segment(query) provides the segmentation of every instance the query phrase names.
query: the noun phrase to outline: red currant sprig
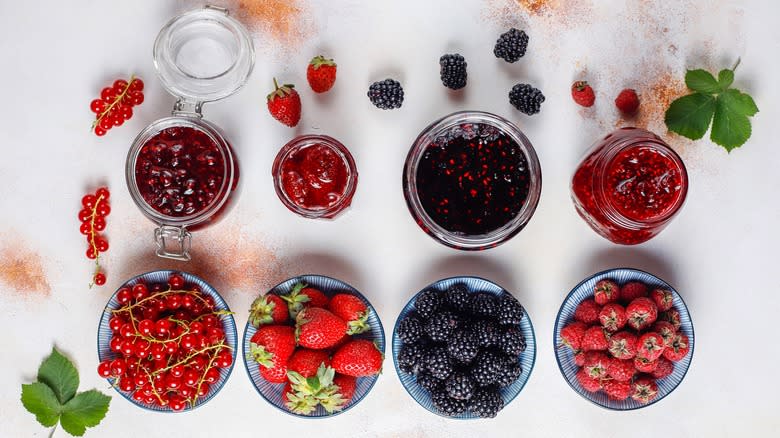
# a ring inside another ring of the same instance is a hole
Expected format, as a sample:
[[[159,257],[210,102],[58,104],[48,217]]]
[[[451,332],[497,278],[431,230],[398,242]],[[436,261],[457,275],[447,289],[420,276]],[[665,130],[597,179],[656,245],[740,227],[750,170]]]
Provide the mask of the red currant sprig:
[[[133,113],[133,107],[142,103],[144,99],[143,90],[144,84],[141,79],[131,75],[129,82],[121,79],[116,80],[111,87],[104,88],[101,92],[101,97],[92,101],[90,105],[91,111],[96,114],[96,118],[92,125],[92,130],[98,136],[104,136],[108,130],[115,126],[119,126],[132,117]]]
[[[108,242],[100,232],[105,230],[106,224],[106,217],[110,212],[110,207],[108,200],[110,193],[106,187],[101,187],[93,194],[87,194],[82,199],[82,204],[83,208],[78,215],[80,222],[81,220],[80,232],[86,236],[88,247],[86,254],[87,258],[95,260],[96,268],[89,286],[90,288],[94,285],[101,286],[105,284],[106,280],[106,276],[101,270],[99,262],[99,254],[108,250]]]

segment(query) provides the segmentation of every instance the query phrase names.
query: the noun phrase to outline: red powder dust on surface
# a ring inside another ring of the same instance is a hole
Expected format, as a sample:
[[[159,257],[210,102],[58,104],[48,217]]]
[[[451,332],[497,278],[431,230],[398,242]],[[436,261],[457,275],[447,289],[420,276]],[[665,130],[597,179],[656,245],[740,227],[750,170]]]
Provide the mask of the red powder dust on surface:
[[[308,39],[313,34],[313,29],[307,3],[303,0],[238,0],[236,6],[238,18],[248,25],[252,29],[262,32],[266,37],[270,37],[274,43],[283,45],[285,49],[294,49]]]
[[[486,0],[486,6],[483,13],[485,18],[504,27],[517,26],[520,20],[519,14],[543,20],[543,30],[549,32],[557,32],[589,21],[592,7],[591,0]]]
[[[9,241],[5,238],[0,253],[0,282],[21,296],[40,296],[49,297],[51,288],[45,273],[41,256],[20,241]]]

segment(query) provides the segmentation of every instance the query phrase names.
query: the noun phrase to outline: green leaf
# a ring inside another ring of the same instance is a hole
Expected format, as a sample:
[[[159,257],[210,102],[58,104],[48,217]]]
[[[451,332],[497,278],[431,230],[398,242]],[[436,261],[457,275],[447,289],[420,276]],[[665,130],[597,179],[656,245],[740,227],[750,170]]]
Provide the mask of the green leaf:
[[[31,384],[23,384],[22,387],[21,401],[25,408],[36,416],[37,421],[46,427],[51,427],[55,425],[59,419],[62,407],[57,398],[53,390],[46,384],[40,382],[36,382]]]
[[[695,70],[688,70],[685,77],[685,81],[688,88],[694,91],[707,94],[713,94],[722,91],[718,81],[714,78],[712,74],[705,70],[701,69]]]
[[[706,132],[712,119],[715,109],[715,97],[706,94],[698,93],[695,93],[679,98],[672,103],[665,114],[665,122],[669,130],[694,140],[702,138]]]
[[[85,432],[86,428],[98,425],[105,416],[108,410],[111,398],[96,390],[92,390],[80,393],[73,398],[64,406],[60,419],[63,429],[72,435],[77,436],[82,436]]]
[[[724,105],[730,109],[728,110],[747,116],[753,116],[759,111],[752,97],[735,89],[730,89],[719,95],[718,99],[723,101]]]
[[[718,77],[718,83],[722,91],[723,90],[727,90],[732,84],[734,80],[734,70],[724,69],[719,72]]]
[[[713,142],[726,148],[729,152],[745,143],[750,136],[752,131],[750,122],[747,116],[739,111],[735,111],[730,105],[730,99],[726,97],[726,92],[717,98],[716,109],[710,138]]]
[[[38,371],[38,381],[47,385],[51,388],[61,404],[67,403],[75,394],[79,384],[79,378],[77,370],[71,362],[54,348],[50,356],[43,361]]]

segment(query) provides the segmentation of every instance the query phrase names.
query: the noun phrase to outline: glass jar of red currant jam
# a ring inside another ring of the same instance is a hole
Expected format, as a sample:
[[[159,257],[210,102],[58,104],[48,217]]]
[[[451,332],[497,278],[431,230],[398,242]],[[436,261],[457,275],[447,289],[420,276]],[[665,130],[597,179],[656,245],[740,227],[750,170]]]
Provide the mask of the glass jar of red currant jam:
[[[645,130],[637,128],[622,128],[597,141],[588,152],[573,176],[571,188],[572,199],[579,214],[595,231],[612,242],[628,245],[638,244],[647,241],[659,233],[679,211],[684,202],[688,187],[687,171],[681,159],[659,136]]]
[[[533,146],[523,133],[511,122],[490,113],[472,111],[453,113],[431,124],[418,137],[408,153],[403,172],[403,190],[408,207],[417,224],[428,234],[441,243],[460,250],[481,250],[494,247],[510,239],[525,227],[535,211],[541,192],[541,168]]]
[[[155,234],[158,256],[183,260],[190,260],[191,231],[206,227],[219,219],[232,203],[239,181],[238,161],[229,142],[217,126],[202,118],[202,104],[230,96],[246,83],[254,64],[254,49],[250,35],[238,21],[230,17],[225,9],[208,6],[173,18],[160,32],[154,44],[154,64],[160,79],[166,89],[177,98],[172,116],[155,121],[138,134],[131,147],[126,162],[126,180],[132,198],[143,213],[158,225]]]
[[[275,189],[279,198],[288,209],[306,218],[333,218],[350,206],[358,182],[358,173],[353,157],[343,144],[331,137],[322,135],[303,135],[295,138],[282,147],[274,161],[272,171]]]

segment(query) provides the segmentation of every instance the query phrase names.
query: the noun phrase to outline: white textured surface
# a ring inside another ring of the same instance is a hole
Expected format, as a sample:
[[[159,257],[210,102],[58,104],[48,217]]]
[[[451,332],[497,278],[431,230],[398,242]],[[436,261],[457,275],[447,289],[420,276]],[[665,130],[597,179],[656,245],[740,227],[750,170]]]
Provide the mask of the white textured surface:
[[[522,10],[500,17],[530,30],[531,42],[526,58],[511,67],[491,56],[492,45],[505,23],[494,18],[497,1],[310,1],[306,21],[314,29],[308,43],[285,52],[272,49],[273,41],[257,33],[257,64],[248,86],[226,101],[207,105],[205,115],[226,130],[241,158],[243,191],[230,218],[195,238],[196,257],[202,257],[218,239],[240,239],[240,253],[220,260],[223,265],[271,263],[243,255],[247,245],[263,244],[276,253],[278,268],[272,275],[245,279],[233,290],[219,289],[237,313],[236,324],[243,328],[252,294],[289,275],[310,271],[332,275],[353,285],[371,300],[387,328],[412,294],[434,280],[457,274],[482,275],[518,295],[534,321],[539,345],[536,367],[522,394],[493,421],[447,421],[417,406],[402,388],[389,361],[373,392],[351,412],[329,420],[301,420],[284,415],[258,397],[242,369],[237,369],[218,396],[191,414],[165,415],[145,412],[114,395],[109,416],[86,436],[253,436],[266,435],[385,437],[460,436],[770,436],[780,429],[776,395],[780,390],[776,369],[780,354],[773,344],[780,283],[777,278],[780,208],[778,200],[780,152],[773,134],[777,118],[780,36],[773,21],[780,11],[775,1],[575,1],[565,22],[553,15],[528,15]],[[96,387],[112,392],[96,374],[95,333],[101,310],[116,285],[143,269],[164,266],[152,256],[151,228],[129,199],[122,176],[126,150],[135,134],[152,121],[167,114],[173,102],[154,76],[150,50],[158,29],[171,17],[196,3],[154,1],[112,2],[83,0],[68,2],[3,2],[0,18],[0,77],[5,103],[0,109],[0,149],[1,246],[22,245],[43,255],[51,296],[24,296],[0,283],[0,330],[4,355],[0,365],[0,415],[4,436],[43,436],[47,434],[19,404],[20,384],[29,381],[53,343],[74,359],[81,372],[81,390]],[[611,99],[624,86],[642,87],[636,79],[669,67],[680,78],[685,67],[728,67],[741,56],[736,85],[752,93],[761,111],[753,120],[754,134],[747,145],[729,155],[707,141],[673,143],[688,164],[691,183],[688,201],[679,217],[658,238],[636,248],[617,247],[594,234],[577,216],[569,200],[568,181],[584,148],[615,125]],[[594,271],[623,265],[649,270],[674,285],[688,304],[698,337],[689,376],[672,395],[648,409],[622,413],[599,409],[572,392],[560,375],[553,356],[552,331],[555,314],[568,290]],[[544,185],[538,211],[525,230],[504,246],[481,254],[465,254],[443,247],[424,235],[408,216],[400,186],[402,164],[411,141],[432,120],[458,109],[488,110],[516,121],[534,144],[542,164]],[[352,210],[332,223],[294,218],[275,197],[269,174],[275,152],[297,132],[323,132],[340,139],[354,154],[361,176]],[[108,183],[113,194],[107,233],[112,245],[104,261],[109,277],[107,287],[87,290],[90,267],[75,217],[82,194],[99,183]],[[109,81],[133,71],[146,81],[146,100],[129,123],[98,139],[89,132],[88,103]],[[283,127],[268,116],[263,103],[273,74],[298,84],[305,104],[303,120],[296,131]],[[315,98],[305,85],[305,62],[322,50],[339,61],[339,79],[332,93]],[[443,52],[460,51],[469,61],[469,84],[463,97],[452,99],[439,83],[437,59]],[[369,83],[389,75],[402,81],[407,95],[403,108],[389,113],[374,109],[364,95]],[[540,115],[528,118],[510,108],[505,94],[517,81],[530,81],[548,96]],[[569,99],[569,85],[585,69],[596,86],[599,104],[593,112],[577,109]]]

